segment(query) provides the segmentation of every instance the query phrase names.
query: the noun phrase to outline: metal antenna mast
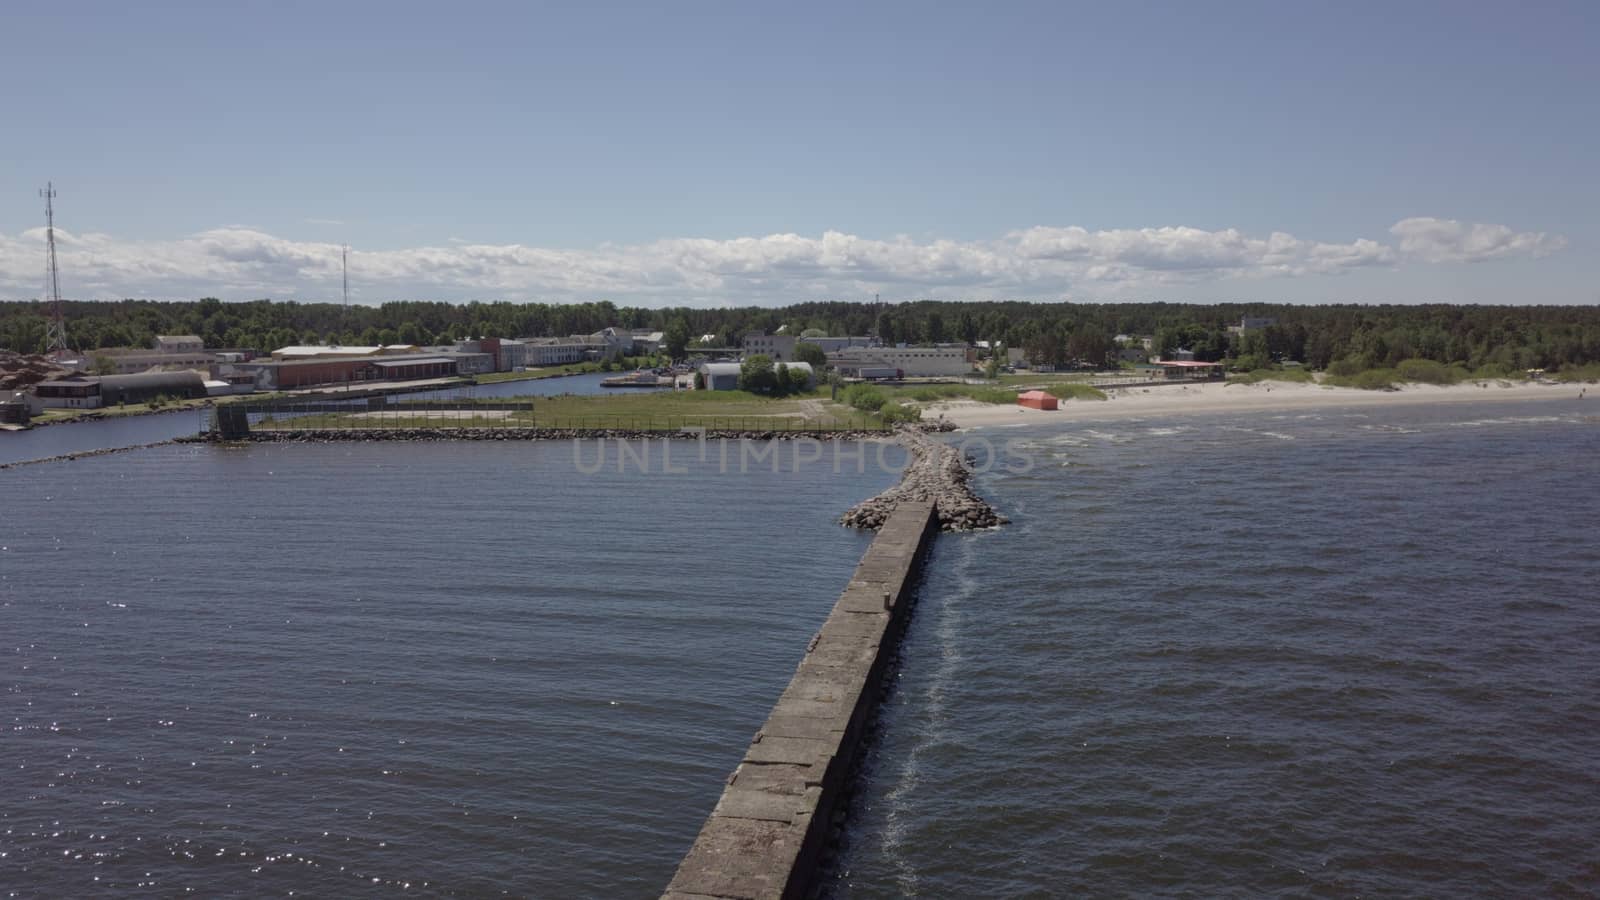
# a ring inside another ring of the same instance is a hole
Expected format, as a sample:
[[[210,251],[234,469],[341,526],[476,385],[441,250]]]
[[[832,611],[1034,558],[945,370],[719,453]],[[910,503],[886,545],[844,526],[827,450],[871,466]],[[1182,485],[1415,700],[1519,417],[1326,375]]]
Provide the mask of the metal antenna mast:
[[[47,353],[52,356],[64,356],[69,354],[64,317],[61,304],[56,246],[53,225],[53,199],[56,193],[53,189],[53,182],[47,182],[47,187],[38,193],[46,199],[48,270],[48,288],[51,306],[50,319],[47,335],[49,345]]]

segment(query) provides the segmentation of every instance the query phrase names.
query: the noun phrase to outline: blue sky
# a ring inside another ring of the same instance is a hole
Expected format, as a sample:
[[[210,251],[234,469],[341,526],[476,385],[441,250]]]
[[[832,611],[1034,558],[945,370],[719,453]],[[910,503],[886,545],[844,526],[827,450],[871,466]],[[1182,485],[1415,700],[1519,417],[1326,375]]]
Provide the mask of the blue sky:
[[[1599,302],[1600,8],[1593,4],[973,4],[946,10],[930,4],[383,4],[295,3],[9,5],[0,15],[0,120],[6,124],[0,180],[0,297],[35,297],[43,284],[38,187],[56,181],[65,295],[328,299],[338,293],[337,244],[350,243],[357,300],[502,298],[714,305],[862,296],[1334,301]]]

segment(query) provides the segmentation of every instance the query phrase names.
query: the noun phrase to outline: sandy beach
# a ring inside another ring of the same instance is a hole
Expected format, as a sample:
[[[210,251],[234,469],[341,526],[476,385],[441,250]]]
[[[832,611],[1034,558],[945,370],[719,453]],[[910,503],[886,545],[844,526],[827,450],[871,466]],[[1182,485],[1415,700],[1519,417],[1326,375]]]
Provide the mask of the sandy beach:
[[[1374,391],[1309,384],[1275,382],[1245,383],[1205,383],[1110,389],[1106,401],[1082,400],[1061,401],[1059,410],[1046,411],[966,400],[950,401],[929,405],[924,412],[924,419],[942,417],[963,428],[1174,415],[1268,411],[1288,411],[1346,407],[1381,407],[1480,402],[1536,402],[1576,398],[1588,386],[1580,384],[1546,384],[1493,381],[1444,386],[1408,385],[1392,391]],[[1600,393],[1592,396],[1600,413]]]

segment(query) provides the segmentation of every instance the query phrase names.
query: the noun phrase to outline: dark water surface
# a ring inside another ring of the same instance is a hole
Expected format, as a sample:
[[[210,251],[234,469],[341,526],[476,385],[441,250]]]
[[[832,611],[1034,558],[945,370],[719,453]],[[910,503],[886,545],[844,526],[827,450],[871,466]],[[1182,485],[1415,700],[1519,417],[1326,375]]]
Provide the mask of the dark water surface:
[[[130,447],[197,434],[211,415],[209,409],[150,414],[45,426],[19,432],[0,432],[0,463],[11,463],[99,449]],[[560,394],[597,394],[623,390],[633,392],[652,389],[606,389],[599,382],[612,375],[600,373],[540,379],[502,382],[396,395],[397,400],[441,399],[458,397],[497,398],[520,396],[548,396]]]
[[[839,476],[828,463],[721,474],[679,444],[672,475],[581,474],[566,443],[167,447],[0,472],[0,895],[14,896],[389,895],[655,896],[665,883],[866,544],[832,517],[892,479],[881,471]],[[1053,432],[994,428],[975,435],[1020,441],[1035,467],[977,479],[1015,524],[998,532],[938,539],[848,830],[834,893],[856,896],[1590,895],[1600,889],[1600,606],[1600,420],[1579,402],[1088,422]]]
[[[841,510],[893,480],[883,473],[838,476],[827,466],[721,474],[679,444],[673,463],[688,475],[578,474],[569,443],[175,446],[0,472],[0,895],[45,897],[219,895],[383,896],[404,890],[451,895],[652,896],[660,892],[862,552],[868,539],[832,523]]]
[[[1024,440],[1038,463],[1030,473],[984,475],[979,488],[1015,521],[1006,531],[938,540],[850,827],[835,894],[854,896],[1595,896],[1600,881],[1600,410],[1563,402],[1086,423],[1063,434],[997,428],[979,434]]]

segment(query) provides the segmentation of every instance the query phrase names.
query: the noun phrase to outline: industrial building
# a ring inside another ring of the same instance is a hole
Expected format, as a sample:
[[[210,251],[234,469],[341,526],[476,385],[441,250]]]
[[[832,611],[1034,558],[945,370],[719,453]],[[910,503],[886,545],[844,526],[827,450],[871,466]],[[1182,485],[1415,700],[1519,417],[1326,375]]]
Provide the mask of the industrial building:
[[[73,376],[39,383],[32,388],[33,404],[39,408],[91,409],[128,403],[139,403],[160,397],[179,399],[206,397],[207,391],[202,373],[189,371],[99,376]]]
[[[726,362],[728,363],[702,363],[697,370],[703,381],[703,390],[738,390],[742,367],[741,363]],[[808,388],[815,385],[816,373],[809,364],[802,362],[782,362],[788,372],[800,371],[806,374]]]
[[[213,371],[218,361],[217,354],[205,351],[201,338],[191,335],[176,336],[156,336],[153,349],[105,348],[87,352],[96,367],[108,366],[113,374],[135,374],[166,368],[195,369],[206,372]]]
[[[579,340],[558,338],[538,338],[525,340],[525,366],[545,366],[580,363],[586,361],[590,345]]]
[[[140,403],[163,396],[176,399],[198,398],[208,396],[201,372],[185,371],[106,376],[100,378],[100,391],[103,405],[109,406],[127,403]]]
[[[973,365],[969,360],[967,349],[960,347],[934,347],[872,348],[850,347],[828,355],[829,363],[846,377],[860,377],[862,369],[873,370],[894,369],[899,371],[902,377],[949,377],[966,375],[972,371]]]
[[[793,359],[796,340],[794,336],[783,334],[768,335],[763,332],[757,331],[745,335],[742,342],[743,354],[747,356],[758,354],[767,355],[775,361],[788,361]]]
[[[100,377],[76,375],[39,383],[33,387],[31,392],[35,408],[47,408],[92,409],[101,407]]]
[[[283,361],[300,361],[314,359],[336,359],[388,355],[405,355],[418,353],[420,348],[415,345],[291,345],[272,351],[271,355],[274,360]]]
[[[881,342],[877,338],[868,336],[822,336],[818,337],[800,337],[800,342],[815,344],[825,352],[829,354],[853,347],[870,347],[881,346]]]
[[[345,358],[286,360],[258,360],[233,365],[236,372],[253,374],[258,390],[283,390],[318,386],[383,381],[396,381],[454,377],[460,375],[462,363],[466,363],[476,370],[492,371],[493,357],[484,353],[441,353]]]
[[[741,373],[741,365],[737,363],[704,363],[697,369],[703,380],[703,389],[710,390],[737,390]]]

